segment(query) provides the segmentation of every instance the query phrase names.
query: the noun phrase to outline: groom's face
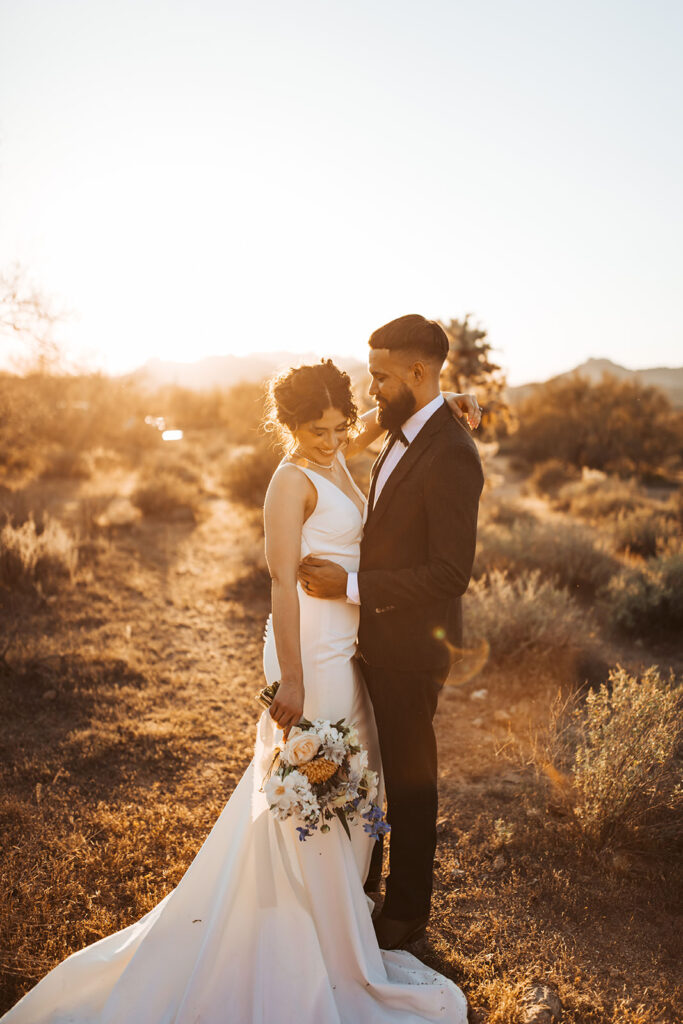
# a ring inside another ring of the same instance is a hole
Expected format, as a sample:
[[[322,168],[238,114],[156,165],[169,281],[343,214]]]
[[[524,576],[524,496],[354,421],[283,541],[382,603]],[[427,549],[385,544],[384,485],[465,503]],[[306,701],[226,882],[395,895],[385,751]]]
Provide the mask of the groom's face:
[[[412,369],[412,362],[404,353],[397,353],[387,349],[371,349],[369,357],[369,370],[372,380],[369,392],[378,405],[378,421],[386,429],[391,431],[398,430],[412,414],[415,410],[417,403],[411,384],[413,378]]]

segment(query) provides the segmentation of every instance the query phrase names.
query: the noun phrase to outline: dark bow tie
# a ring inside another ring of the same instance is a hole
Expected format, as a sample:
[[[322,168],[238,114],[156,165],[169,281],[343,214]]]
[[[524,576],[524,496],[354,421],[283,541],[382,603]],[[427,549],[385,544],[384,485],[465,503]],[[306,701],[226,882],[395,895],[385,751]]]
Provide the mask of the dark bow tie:
[[[404,445],[404,447],[408,447],[410,443],[404,434],[401,428],[396,431],[389,432],[393,443],[397,441]]]

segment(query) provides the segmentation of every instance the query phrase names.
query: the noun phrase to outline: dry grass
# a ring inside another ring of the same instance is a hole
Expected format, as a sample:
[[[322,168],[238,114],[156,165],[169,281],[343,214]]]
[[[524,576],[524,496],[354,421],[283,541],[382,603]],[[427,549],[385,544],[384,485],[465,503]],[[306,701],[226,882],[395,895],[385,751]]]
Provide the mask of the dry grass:
[[[612,542],[616,551],[648,558],[655,556],[658,552],[666,549],[681,534],[679,523],[671,516],[653,509],[642,508],[629,512],[620,512],[609,528]]]
[[[544,496],[555,496],[562,487],[572,481],[576,481],[580,476],[578,469],[570,464],[557,459],[550,459],[535,466],[529,477],[528,486],[533,490]]]
[[[233,451],[223,473],[222,482],[226,492],[232,500],[249,507],[259,508],[263,506],[266,491],[272,475],[282,456],[282,452],[270,442],[270,438],[264,438],[254,445],[243,446]]]
[[[683,627],[683,553],[675,552],[651,560],[642,567],[627,567],[611,581],[605,592],[604,598],[608,619],[616,629],[630,636],[653,640],[680,638]]]
[[[590,598],[602,587],[606,585],[620,566],[605,549],[601,542],[588,528],[559,516],[541,522],[527,517],[518,518],[508,525],[488,525],[484,522],[479,532],[474,570],[475,578],[495,570],[504,570],[512,576],[531,571],[537,571],[545,578],[570,589],[581,597]]]
[[[651,509],[655,504],[634,480],[625,480],[615,477],[608,477],[603,474],[588,475],[581,480],[566,484],[559,492],[556,505],[574,516],[595,522],[600,520],[613,518],[617,515],[642,509]]]
[[[146,516],[157,518],[184,518],[195,521],[200,508],[203,488],[202,474],[199,468],[190,461],[189,455],[184,458],[180,458],[164,451],[161,457],[146,460],[140,468],[138,475],[138,485],[131,496],[133,504]]]
[[[8,521],[0,531],[0,586],[17,591],[34,591],[38,593],[54,593],[64,582],[73,580],[78,558],[78,549],[74,540],[59,522],[47,515],[41,530],[31,517],[20,526],[14,526]]]
[[[646,857],[637,862],[594,854],[580,845],[564,808],[548,799],[546,785],[535,774],[532,758],[535,729],[550,718],[553,687],[572,691],[584,672],[570,652],[548,651],[543,659],[532,653],[502,667],[489,664],[479,676],[446,689],[437,717],[440,765],[440,816],[434,908],[439,923],[430,932],[429,962],[455,979],[466,991],[471,1008],[470,1020],[516,1024],[521,1018],[518,996],[528,981],[547,981],[557,992],[563,1004],[562,1020],[574,1024],[620,1024],[624,1021],[674,1024],[681,995],[681,973],[677,950],[677,911],[681,866]]]
[[[545,777],[552,797],[561,802],[578,833],[597,851],[609,850],[618,856],[628,849],[642,852],[657,850],[666,860],[683,856],[683,766],[681,744],[683,737],[683,690],[673,677],[664,682],[655,666],[635,675],[619,667],[611,671],[607,681],[583,694],[579,691],[564,699],[558,697],[545,736],[536,748],[534,760],[540,775]]]
[[[498,663],[507,659],[513,659],[528,650],[543,651],[586,646],[593,630],[592,617],[575,602],[566,590],[557,587],[552,581],[544,580],[539,572],[523,573],[512,579],[504,571],[494,570],[489,575],[471,583],[465,600],[466,648],[473,649],[484,643],[489,647],[491,660]]]
[[[200,491],[197,522],[145,518],[107,532],[107,541],[56,602],[33,606],[0,664],[0,1012],[70,952],[138,919],[179,882],[251,758],[257,709],[252,695],[261,684],[261,637],[269,602],[257,515]],[[444,689],[436,721],[440,752],[440,820],[432,924],[421,957],[462,986],[470,1005],[470,1024],[517,1024],[525,984],[543,979],[559,992],[566,1024],[673,1024],[680,991],[675,902],[681,883],[670,864],[654,861],[642,872],[582,853],[566,818],[550,813],[526,754],[511,760],[515,742],[524,751],[529,730],[547,721],[554,692],[583,682],[571,648],[587,627],[586,612],[553,583],[518,571],[518,580],[501,581],[497,598],[481,583],[472,590],[470,612],[480,598],[486,636],[507,635],[509,657],[492,658],[470,679],[462,674]],[[84,493],[73,480],[64,498],[74,503],[75,527],[97,539],[97,522],[116,490],[111,474]],[[500,525],[520,520],[503,510]],[[529,649],[529,627],[540,640]]]

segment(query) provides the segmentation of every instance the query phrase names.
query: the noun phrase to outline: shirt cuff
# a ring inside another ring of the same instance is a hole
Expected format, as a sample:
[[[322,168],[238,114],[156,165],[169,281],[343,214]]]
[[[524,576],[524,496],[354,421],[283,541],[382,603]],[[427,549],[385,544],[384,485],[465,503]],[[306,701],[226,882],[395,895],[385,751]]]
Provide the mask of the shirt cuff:
[[[358,582],[358,574],[354,572],[348,572],[347,577],[346,598],[348,603],[360,605],[360,598]]]

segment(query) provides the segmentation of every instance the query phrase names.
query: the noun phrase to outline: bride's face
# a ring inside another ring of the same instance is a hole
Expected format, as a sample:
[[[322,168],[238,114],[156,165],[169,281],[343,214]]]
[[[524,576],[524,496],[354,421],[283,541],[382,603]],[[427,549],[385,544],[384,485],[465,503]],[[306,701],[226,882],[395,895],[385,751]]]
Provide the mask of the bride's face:
[[[300,425],[293,433],[297,445],[296,454],[325,465],[331,465],[336,453],[340,446],[346,443],[348,439],[348,422],[343,413],[338,409],[330,407],[324,411],[320,418]]]

